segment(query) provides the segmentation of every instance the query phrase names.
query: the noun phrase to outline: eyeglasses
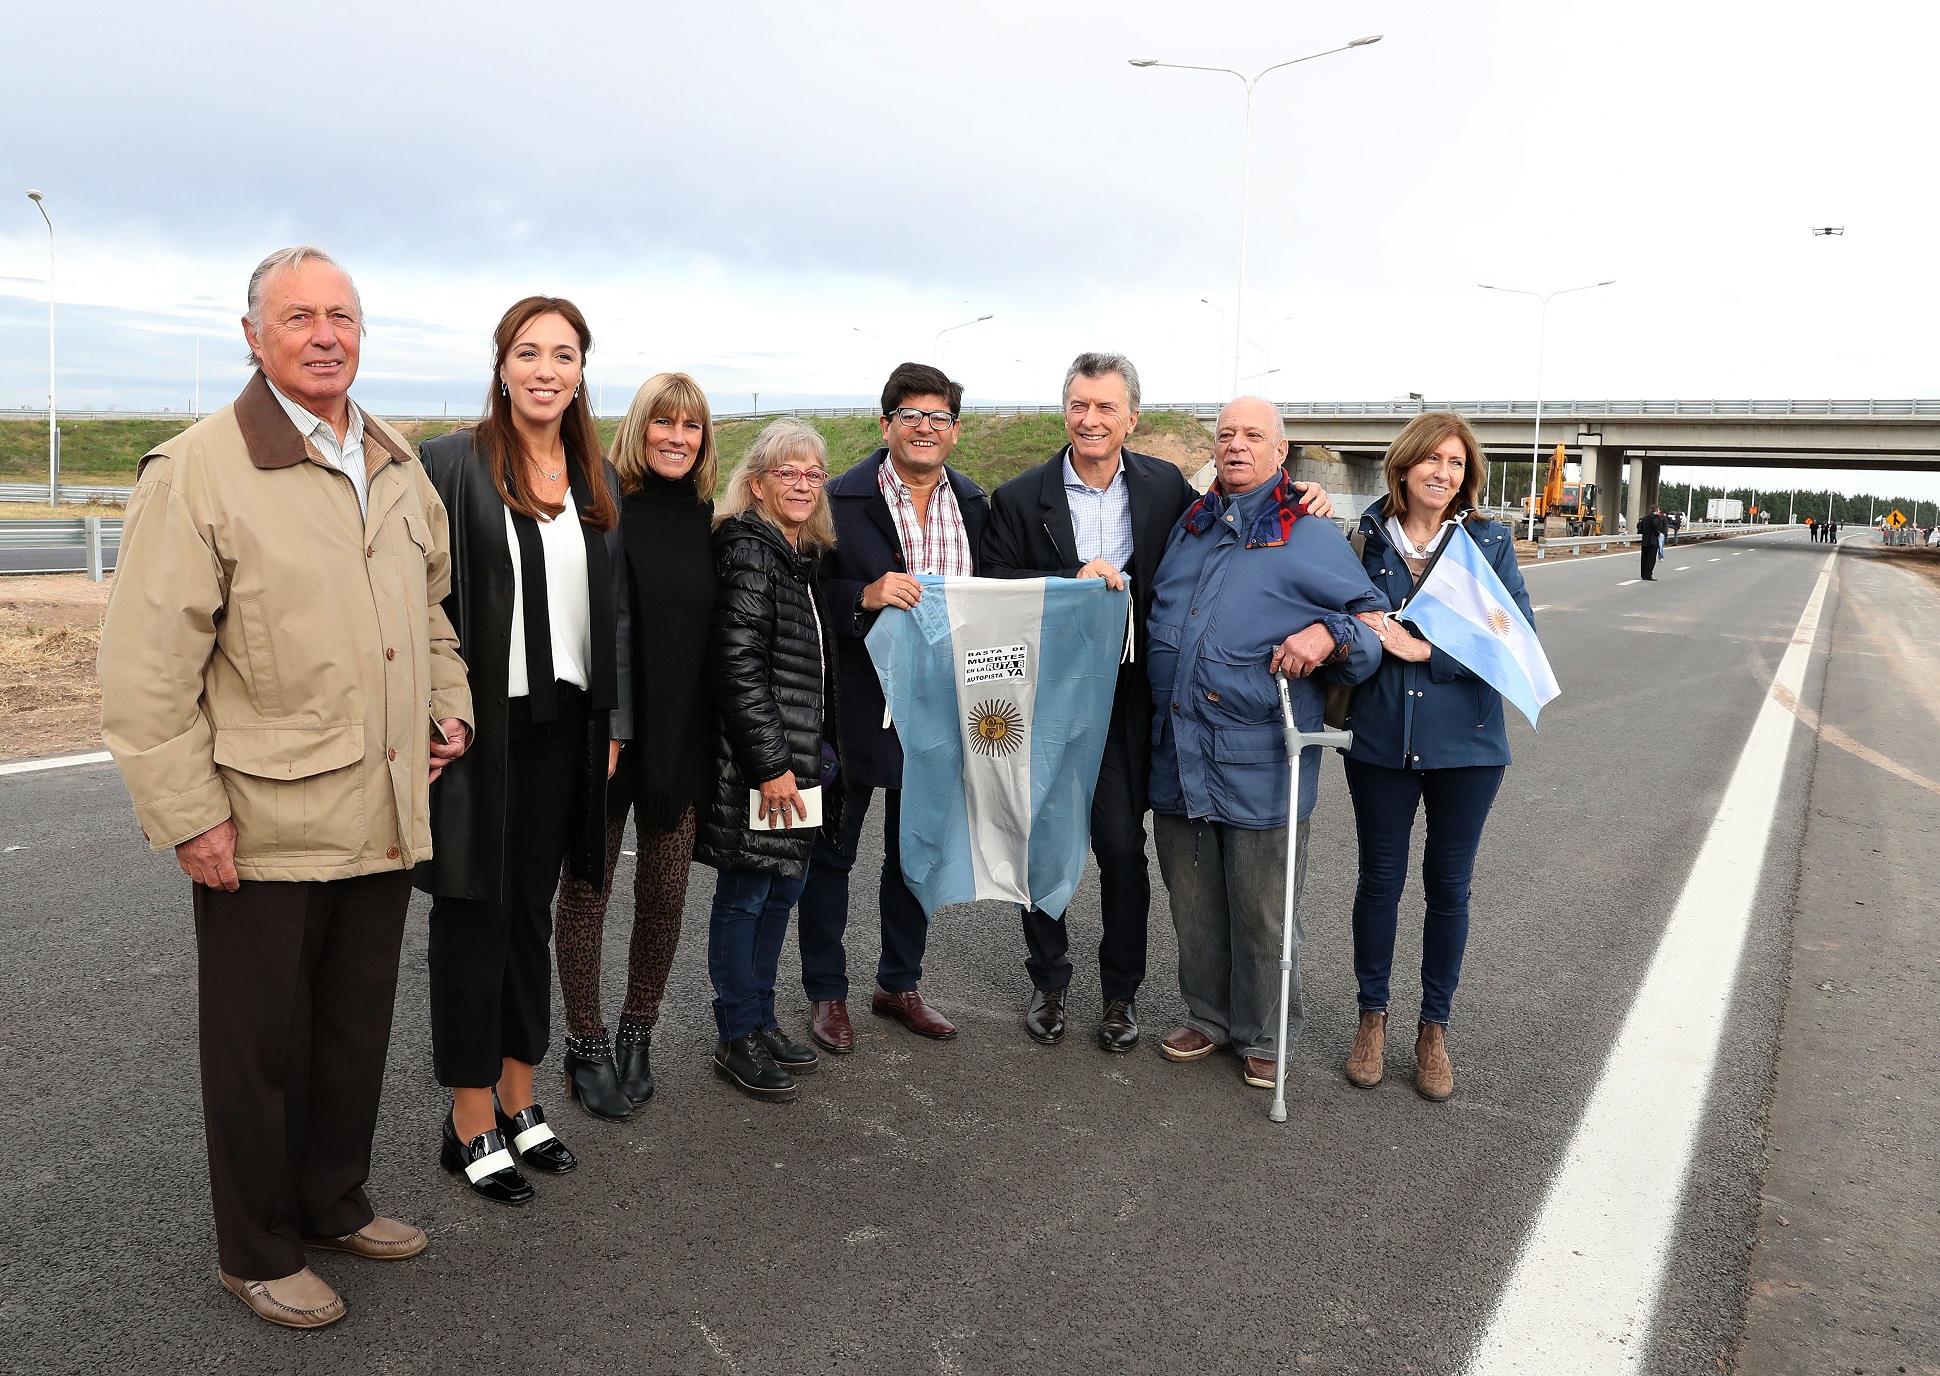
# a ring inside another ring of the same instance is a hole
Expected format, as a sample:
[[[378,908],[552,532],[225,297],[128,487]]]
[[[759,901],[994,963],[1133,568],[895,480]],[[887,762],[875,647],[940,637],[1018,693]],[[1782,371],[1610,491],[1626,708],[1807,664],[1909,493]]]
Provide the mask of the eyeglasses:
[[[948,410],[926,411],[907,407],[897,409],[891,413],[904,427],[914,429],[926,418],[934,429],[940,430],[949,428],[957,422],[957,416]]]
[[[820,489],[830,476],[825,469],[801,469],[789,466],[768,470],[767,475],[788,488],[804,484],[813,489]]]

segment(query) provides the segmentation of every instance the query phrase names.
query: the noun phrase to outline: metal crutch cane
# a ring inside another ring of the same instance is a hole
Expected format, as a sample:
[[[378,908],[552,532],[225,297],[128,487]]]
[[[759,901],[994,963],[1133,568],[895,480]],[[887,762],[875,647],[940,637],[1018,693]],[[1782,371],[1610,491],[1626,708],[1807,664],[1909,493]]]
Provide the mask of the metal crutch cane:
[[[1293,932],[1299,840],[1297,817],[1301,752],[1307,746],[1333,747],[1344,751],[1352,747],[1352,731],[1325,729],[1308,733],[1300,732],[1295,722],[1287,679],[1283,674],[1277,678],[1289,764],[1288,844],[1283,921],[1283,943],[1280,964],[1280,993],[1274,1095],[1268,1118],[1275,1123],[1286,1122],[1285,1085],[1290,986],[1293,954]]]

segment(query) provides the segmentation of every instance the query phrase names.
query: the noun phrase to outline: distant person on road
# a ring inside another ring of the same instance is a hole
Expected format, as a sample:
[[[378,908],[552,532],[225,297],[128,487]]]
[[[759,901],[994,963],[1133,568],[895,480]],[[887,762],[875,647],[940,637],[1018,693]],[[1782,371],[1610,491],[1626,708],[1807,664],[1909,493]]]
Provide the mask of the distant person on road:
[[[1197,496],[1176,465],[1127,448],[1139,419],[1140,385],[1135,365],[1120,353],[1080,353],[1067,370],[1062,393],[1067,444],[1049,461],[1005,483],[995,492],[979,570],[994,577],[1099,577],[1115,591],[1129,574],[1135,614],[1134,655],[1120,670],[1090,821],[1091,846],[1099,866],[1102,934],[1098,950],[1102,1012],[1095,1034],[1103,1050],[1128,1053],[1139,1039],[1135,1000],[1146,973],[1150,882],[1144,822],[1152,757],[1152,706],[1147,668],[1147,623],[1157,567],[1176,522]],[[1068,922],[1031,908],[1021,914],[1033,991],[1023,1022],[1028,1035],[1041,1044],[1054,1044],[1064,1036],[1067,989],[1073,977]],[[1333,507],[1317,484],[1300,483],[1296,488],[1314,513],[1330,517]]]
[[[433,1063],[437,1082],[453,1091],[442,1125],[442,1166],[491,1203],[522,1206],[535,1192],[521,1168],[556,1176],[576,1168],[577,1158],[548,1122],[532,1079],[550,1046],[552,905],[564,862],[588,883],[604,879],[605,801],[620,742],[631,736],[629,598],[613,471],[602,456],[592,410],[582,385],[592,335],[578,307],[561,297],[529,296],[510,306],[494,329],[484,417],[477,424],[423,443],[422,460],[448,511],[452,534],[452,589],[444,603],[469,665],[478,739],[432,794],[435,854],[413,878],[430,895],[428,964]]]
[[[699,384],[685,373],[660,373],[638,390],[613,442],[612,464],[620,484],[620,532],[626,555],[629,641],[616,654],[631,657],[631,739],[624,741],[606,796],[605,868],[598,883],[563,872],[555,912],[555,950],[568,1034],[564,1068],[582,1105],[600,1118],[623,1119],[653,1096],[651,1040],[679,939],[695,847],[697,809],[711,792],[714,724],[711,695],[706,684],[706,650],[716,595],[711,532],[718,457],[709,404]],[[631,811],[635,819],[637,850],[625,995],[616,1031],[610,1039],[601,1010],[601,963],[609,891]]]
[[[305,246],[272,253],[251,274],[242,328],[256,370],[237,399],[145,456],[128,510],[119,571],[103,625],[99,657],[103,730],[152,847],[171,848],[193,885],[203,1112],[222,1283],[263,1320],[308,1329],[341,1319],[345,1301],[305,1263],[307,1250],[343,1251],[379,1261],[413,1256],[427,1245],[420,1229],[376,1214],[365,1191],[389,1038],[412,866],[432,854],[429,784],[466,749],[474,713],[456,637],[441,604],[451,584],[446,511],[407,441],[350,400],[365,319],[354,283],[322,250]]]
[[[804,990],[811,1004],[810,1037],[826,1051],[848,1055],[856,1046],[848,1012],[848,969],[844,940],[850,912],[850,880],[866,817],[878,789],[882,793],[883,860],[876,887],[880,948],[870,1009],[929,1039],[952,1039],[958,1030],[919,991],[930,921],[902,875],[899,834],[903,751],[894,726],[887,723],[883,691],[864,641],[884,607],[913,608],[924,596],[915,574],[968,577],[979,572],[976,555],[989,516],[989,500],[978,485],[946,464],[960,434],[961,386],[930,365],[906,361],[893,370],[881,395],[880,448],[826,486],[836,537],[835,548],[822,557],[818,574],[836,637],[842,643],[840,687],[844,773],[843,823],[839,836],[817,841],[799,909],[798,929]]]
[[[1301,829],[1299,887],[1304,881],[1307,830],[1318,786],[1320,749],[1303,751],[1297,811],[1289,816],[1289,769],[1276,675],[1290,678],[1296,723],[1304,730],[1320,729],[1325,684],[1353,685],[1375,671],[1381,661],[1378,635],[1352,614],[1387,608],[1333,522],[1308,514],[1284,466],[1288,446],[1279,412],[1269,402],[1244,396],[1228,404],[1218,417],[1215,444],[1216,481],[1175,526],[1158,569],[1150,614],[1151,695],[1155,722],[1151,787],[1155,844],[1177,934],[1179,983],[1186,1016],[1161,1042],[1161,1053],[1173,1061],[1196,1061],[1222,1046],[1233,1049],[1247,1085],[1272,1088],[1280,1044],[1278,1021],[1289,826]],[[1302,939],[1296,906],[1285,1037],[1290,1047],[1305,1026],[1298,957]]]
[[[713,794],[701,821],[696,858],[719,871],[709,923],[708,968],[715,991],[716,1073],[751,1097],[778,1103],[796,1098],[798,1077],[817,1070],[818,1054],[782,1031],[775,1010],[775,976],[791,913],[803,890],[815,842],[839,839],[842,823],[836,692],[838,656],[815,566],[837,539],[824,488],[828,476],[826,447],[819,433],[802,421],[784,418],[768,424],[730,475],[716,504],[714,541],[717,593],[709,646],[709,687],[719,720]],[[807,790],[821,799],[819,826],[812,826]]]
[[[1422,873],[1426,901],[1414,1088],[1428,1100],[1447,1100],[1455,1084],[1445,1036],[1467,942],[1471,879],[1482,832],[1509,760],[1502,699],[1495,689],[1400,620],[1362,617],[1377,628],[1384,653],[1377,673],[1354,691],[1348,724],[1355,736],[1344,767],[1355,810],[1361,864],[1353,912],[1354,958],[1361,1021],[1344,1068],[1351,1083],[1369,1089],[1382,1079],[1393,951],[1416,814],[1426,810],[1426,834]],[[1470,512],[1486,476],[1486,457],[1467,422],[1453,413],[1430,413],[1412,420],[1388,449],[1384,464],[1388,496],[1360,522],[1363,567],[1393,607],[1409,600],[1452,523]],[[1533,614],[1508,528],[1470,513],[1465,527],[1532,627]]]
[[[1641,543],[1641,581],[1654,581],[1654,569],[1662,555],[1662,543],[1665,527],[1665,520],[1660,507],[1653,505],[1650,510],[1637,524]]]

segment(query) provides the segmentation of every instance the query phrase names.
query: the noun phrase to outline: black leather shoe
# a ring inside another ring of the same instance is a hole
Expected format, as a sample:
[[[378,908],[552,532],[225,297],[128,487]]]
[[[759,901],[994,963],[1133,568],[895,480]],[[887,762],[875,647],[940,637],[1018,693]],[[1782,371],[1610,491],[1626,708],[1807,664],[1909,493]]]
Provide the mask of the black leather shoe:
[[[461,1145],[449,1113],[444,1123],[441,1163],[450,1174],[463,1173],[471,1190],[487,1200],[508,1205],[523,1205],[532,1199],[535,1192],[519,1170],[499,1131],[494,1129],[474,1137],[468,1145]]]
[[[581,1038],[568,1035],[563,1067],[573,1096],[589,1113],[608,1120],[621,1121],[630,1117],[634,1102],[623,1092],[611,1045],[606,1037]]]
[[[1106,1051],[1118,1053],[1128,1052],[1136,1046],[1140,1036],[1133,1000],[1107,1000],[1097,1035],[1100,1046]]]
[[[779,1067],[792,1075],[800,1075],[814,1072],[818,1065],[818,1054],[809,1046],[792,1042],[779,1026],[759,1030],[756,1035]]]
[[[500,1134],[507,1141],[514,1156],[525,1166],[550,1174],[563,1174],[577,1167],[577,1158],[556,1135],[546,1122],[542,1108],[535,1103],[508,1118],[494,1094],[494,1105]]]
[[[635,1031],[627,1029],[623,1021],[621,1035],[615,1040],[614,1047],[619,1089],[636,1108],[652,1098],[655,1088],[650,1065],[651,1027],[645,1027]]]
[[[755,1033],[730,1041],[717,1043],[714,1064],[719,1074],[750,1096],[773,1102],[787,1102],[796,1098],[797,1090],[793,1077],[775,1063],[766,1046]]]
[[[1057,1043],[1064,1034],[1064,1001],[1066,991],[1062,988],[1053,990],[1036,990],[1024,1021],[1027,1032],[1037,1042],[1048,1045]]]

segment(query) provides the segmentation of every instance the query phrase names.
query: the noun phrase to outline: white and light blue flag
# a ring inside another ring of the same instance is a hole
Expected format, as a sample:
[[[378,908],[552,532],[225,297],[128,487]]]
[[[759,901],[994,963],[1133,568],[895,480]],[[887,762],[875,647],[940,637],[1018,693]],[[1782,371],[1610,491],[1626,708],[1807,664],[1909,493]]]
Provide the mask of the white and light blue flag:
[[[1456,521],[1422,582],[1395,617],[1411,622],[1435,646],[1491,685],[1535,726],[1541,708],[1561,693],[1538,637],[1489,562],[1461,523]]]
[[[1112,593],[1100,579],[1049,578],[1016,580],[924,576],[922,599],[913,610],[885,609],[866,639],[904,755],[899,834],[903,876],[929,916],[945,904],[983,899],[1012,900],[1060,917],[1079,881],[1088,848],[1090,812],[1129,624],[1129,589]]]

